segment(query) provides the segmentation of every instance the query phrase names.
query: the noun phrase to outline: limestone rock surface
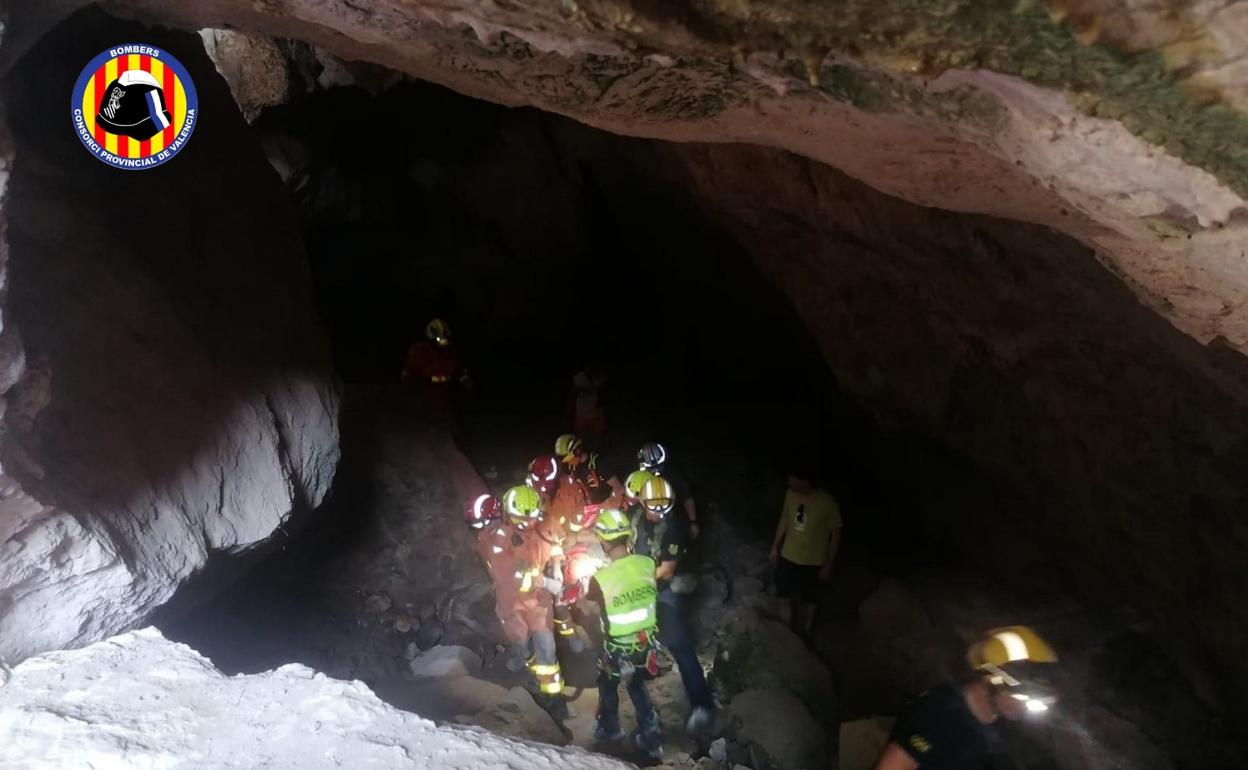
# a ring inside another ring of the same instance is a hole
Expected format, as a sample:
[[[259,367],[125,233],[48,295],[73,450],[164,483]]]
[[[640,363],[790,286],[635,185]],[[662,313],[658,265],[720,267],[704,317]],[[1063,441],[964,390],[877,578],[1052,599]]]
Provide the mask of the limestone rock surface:
[[[123,634],[79,650],[58,652],[32,658],[15,667],[6,686],[0,687],[0,765],[38,770],[72,770],[103,767],[150,768],[308,768],[340,765],[354,767],[462,767],[525,770],[554,767],[572,770],[625,770],[629,765],[600,755],[506,738],[473,729],[440,725],[384,704],[362,682],[334,680],[296,663],[255,675],[227,677],[191,648],[168,641],[152,628]]]
[[[160,169],[122,174],[92,158],[64,127],[64,94],[39,84],[72,81],[81,63],[61,56],[65,49],[99,50],[138,33],[134,27],[104,18],[108,24],[67,24],[32,50],[3,85],[16,154],[3,207],[8,257],[0,355],[13,409],[6,420],[0,498],[0,656],[12,663],[39,651],[87,644],[136,625],[201,569],[214,552],[240,553],[266,540],[293,514],[318,505],[330,486],[338,459],[337,388],[323,332],[314,320],[305,257],[287,200],[195,36],[183,33],[149,33],[151,43],[178,49],[198,86],[201,110],[213,117],[198,126],[186,151]]]

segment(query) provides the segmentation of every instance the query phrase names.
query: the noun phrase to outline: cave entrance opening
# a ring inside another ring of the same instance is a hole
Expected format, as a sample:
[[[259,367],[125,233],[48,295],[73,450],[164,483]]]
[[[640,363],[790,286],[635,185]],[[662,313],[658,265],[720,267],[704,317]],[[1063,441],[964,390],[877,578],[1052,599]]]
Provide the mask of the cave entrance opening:
[[[418,395],[398,382],[405,354],[432,317],[447,319],[474,386],[456,394],[453,441],[497,493],[520,479],[530,458],[551,451],[555,436],[569,429],[569,397],[573,373],[592,367],[607,375],[602,395],[609,427],[599,448],[606,469],[624,476],[642,442],[663,440],[696,486],[704,528],[699,556],[711,581],[725,586],[743,559],[767,583],[766,551],[792,464],[812,461],[839,500],[852,533],[840,556],[841,585],[824,610],[828,629],[848,622],[882,574],[960,565],[953,551],[934,546],[922,519],[923,467],[942,461],[950,475],[972,473],[969,463],[916,436],[882,430],[868,412],[842,393],[798,311],[724,227],[694,197],[662,173],[664,144],[610,135],[545,113],[478,102],[430,85],[402,81],[373,95],[358,87],[332,89],[262,112],[253,125],[296,205],[311,265],[317,308],[330,335],[336,367],[345,384],[342,461],[330,501],[245,579],[189,613],[168,613],[163,629],[201,650],[228,671],[259,671],[294,659],[338,676],[361,678],[398,705],[449,719],[445,704],[412,689],[405,660],[434,644],[462,644],[480,652],[494,681],[519,684],[490,639],[491,597],[465,588],[484,579],[475,557],[434,530],[458,526],[463,503],[426,477],[456,473]],[[893,708],[908,694],[868,676],[844,702],[848,716]],[[402,139],[382,145],[360,140],[362,126],[403,126]],[[592,670],[568,674],[575,685],[592,688]]]

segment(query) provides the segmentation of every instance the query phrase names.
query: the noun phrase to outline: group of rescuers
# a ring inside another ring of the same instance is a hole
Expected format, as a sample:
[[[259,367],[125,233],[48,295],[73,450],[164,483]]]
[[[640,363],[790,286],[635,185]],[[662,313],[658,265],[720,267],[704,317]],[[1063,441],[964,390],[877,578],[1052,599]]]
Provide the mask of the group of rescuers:
[[[532,460],[524,483],[509,488],[500,498],[483,493],[465,511],[494,584],[497,613],[508,639],[527,661],[544,706],[560,722],[567,714],[555,634],[565,639],[571,652],[583,652],[589,636],[573,622],[572,608],[585,598],[599,608],[603,638],[598,677],[599,703],[594,740],[603,745],[624,740],[619,714],[619,685],[624,684],[636,712],[633,744],[651,759],[662,759],[659,715],[645,684],[658,674],[660,645],[675,659],[691,709],[685,728],[692,735],[706,734],[715,723],[715,703],[695,650],[685,608],[696,585],[685,558],[699,530],[696,504],[685,479],[670,465],[666,446],[647,442],[637,453],[638,467],[623,480],[600,472],[596,455],[574,434],[558,436],[553,453]],[[875,770],[933,770],[976,767],[999,746],[992,725],[1002,718],[1013,721],[1048,713],[1057,696],[1048,674],[1058,659],[1052,647],[1029,626],[1010,626],[989,631],[967,654],[968,672],[959,682],[934,688],[913,701],[898,719]],[[811,631],[821,583],[830,579],[842,520],[835,498],[813,484],[814,473],[806,467],[791,475],[770,554],[781,618],[803,637]],[[423,367],[434,371],[432,385],[448,385],[461,375],[462,365],[449,349],[450,333],[446,323],[435,319],[426,329],[430,348],[409,356],[403,378],[424,378]]]

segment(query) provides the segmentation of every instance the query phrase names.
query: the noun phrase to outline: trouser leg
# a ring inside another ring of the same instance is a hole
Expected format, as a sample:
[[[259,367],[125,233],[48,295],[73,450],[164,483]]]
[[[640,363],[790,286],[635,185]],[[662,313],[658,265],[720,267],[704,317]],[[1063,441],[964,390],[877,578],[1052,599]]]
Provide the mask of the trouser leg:
[[[597,716],[598,735],[613,735],[620,731],[619,708],[618,677],[604,667],[599,673],[598,680],[599,703]]]
[[[530,640],[533,650],[533,659],[532,670],[541,692],[548,695],[558,695],[562,692],[563,684],[560,667],[557,656],[554,635],[550,628],[538,630],[531,635]]]
[[[571,612],[571,607],[567,605],[556,605],[554,608],[554,627],[557,634],[562,637],[569,638],[575,636],[575,625],[572,619]]]
[[[659,714],[649,695],[645,678],[639,670],[628,684],[628,693],[637,717],[639,735],[642,748],[649,750],[661,746],[661,738]]]
[[[683,602],[680,595],[665,591],[660,596],[658,607],[659,638],[670,651],[678,666],[683,684],[691,707],[714,708],[714,702],[695,650],[684,615]]]

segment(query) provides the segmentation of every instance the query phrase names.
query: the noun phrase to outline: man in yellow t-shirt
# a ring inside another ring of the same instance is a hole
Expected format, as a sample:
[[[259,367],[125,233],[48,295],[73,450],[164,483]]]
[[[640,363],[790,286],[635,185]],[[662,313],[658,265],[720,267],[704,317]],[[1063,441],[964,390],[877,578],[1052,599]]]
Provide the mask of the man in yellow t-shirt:
[[[839,505],[829,493],[815,486],[810,477],[812,473],[790,474],[782,511],[769,557],[776,564],[775,579],[781,618],[800,634],[808,634],[812,628],[820,591],[820,583],[830,580],[832,567],[839,545],[842,522]]]

